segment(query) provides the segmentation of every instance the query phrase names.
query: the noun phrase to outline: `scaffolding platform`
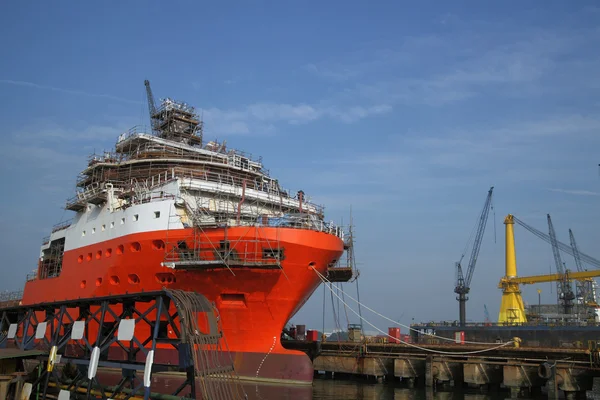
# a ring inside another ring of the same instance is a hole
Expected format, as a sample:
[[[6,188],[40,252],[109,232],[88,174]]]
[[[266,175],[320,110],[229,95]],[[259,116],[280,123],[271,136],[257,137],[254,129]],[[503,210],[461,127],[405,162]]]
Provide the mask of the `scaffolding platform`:
[[[327,272],[327,277],[328,281],[333,282],[347,282],[351,280],[354,274],[354,269],[351,267],[328,267]]]
[[[163,265],[177,270],[192,270],[225,269],[253,269],[276,270],[282,269],[280,265],[276,263],[256,262],[252,262],[240,260],[234,261],[210,260],[191,260],[189,261],[180,261],[164,262]]]

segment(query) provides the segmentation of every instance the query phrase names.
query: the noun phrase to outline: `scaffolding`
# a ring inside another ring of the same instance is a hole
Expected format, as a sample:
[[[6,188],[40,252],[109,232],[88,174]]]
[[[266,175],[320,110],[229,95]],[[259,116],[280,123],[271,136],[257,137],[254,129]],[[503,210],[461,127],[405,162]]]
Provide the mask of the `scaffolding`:
[[[63,237],[50,242],[50,246],[42,251],[42,256],[39,262],[39,279],[45,279],[59,276],[62,269],[65,242],[65,238]]]
[[[243,152],[227,148],[226,144],[213,141],[203,144],[203,124],[193,107],[167,98],[156,108],[149,83],[146,82],[152,128],[151,133],[140,127],[135,127],[119,136],[114,150],[91,156],[87,168],[78,176],[76,195],[67,201],[66,208],[77,212],[84,210],[91,204],[99,205],[106,204],[113,210],[147,202],[171,200],[172,204],[167,232],[173,229],[188,228],[188,236],[171,235],[166,240],[164,265],[174,268],[199,269],[230,268],[245,268],[280,269],[286,253],[279,240],[279,228],[297,228],[329,233],[344,239],[343,229],[324,220],[324,208],[307,200],[302,190],[294,194],[282,188],[263,166],[261,160]],[[337,269],[339,279],[347,280],[353,275],[350,267]],[[246,227],[246,234],[230,234],[231,227]]]

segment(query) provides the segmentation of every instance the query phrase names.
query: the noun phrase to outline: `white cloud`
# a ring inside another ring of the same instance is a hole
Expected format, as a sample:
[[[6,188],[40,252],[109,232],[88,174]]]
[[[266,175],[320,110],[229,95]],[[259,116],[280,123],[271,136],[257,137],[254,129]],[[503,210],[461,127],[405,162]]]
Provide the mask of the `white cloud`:
[[[352,123],[365,118],[390,112],[393,108],[385,103],[371,106],[357,106],[345,107],[325,105],[262,103],[256,103],[237,110],[223,110],[216,108],[205,109],[203,114],[208,130],[212,132],[225,134],[270,133],[274,132],[274,124],[280,123],[295,124],[304,124],[325,118],[329,118],[346,123]]]
[[[32,82],[14,80],[6,79],[0,79],[0,83],[18,86],[28,87],[37,89],[48,90],[59,92],[67,94],[84,96],[91,97],[104,98],[110,100],[135,104],[140,104],[140,102],[135,100],[127,99],[116,96],[105,94],[90,93],[84,91],[65,88],[54,87],[47,85],[43,85]]]
[[[443,35],[404,38],[395,49],[378,49],[376,44],[371,44],[365,49],[350,53],[344,62],[330,60],[309,64],[305,69],[335,83],[345,81],[346,87],[336,97],[350,99],[367,99],[373,103],[440,106],[455,103],[486,94],[486,90],[494,90],[496,95],[519,97],[544,94],[548,92],[581,89],[600,86],[600,82],[595,73],[600,62],[600,56],[590,51],[600,38],[600,31],[596,29],[566,32],[534,29],[511,31],[505,26],[484,35],[476,35],[466,28]]]
[[[581,149],[597,147],[600,140],[595,134],[600,128],[600,120],[574,115],[564,115],[541,119],[537,121],[522,121],[495,127],[482,126],[459,130],[452,129],[397,135],[374,146],[361,148],[357,153],[313,163],[311,168],[321,171],[317,174],[311,174],[311,183],[325,189],[350,188],[359,194],[366,190],[382,193],[390,199],[405,190],[429,192],[440,189],[492,184],[502,186],[521,183],[526,183],[536,186],[543,184],[559,185],[574,179],[579,171],[573,161],[581,157]],[[584,195],[594,195],[592,191],[580,190],[565,193]]]
[[[572,190],[566,189],[552,188],[547,189],[550,191],[568,194],[582,196],[600,196],[600,193],[586,190]]]

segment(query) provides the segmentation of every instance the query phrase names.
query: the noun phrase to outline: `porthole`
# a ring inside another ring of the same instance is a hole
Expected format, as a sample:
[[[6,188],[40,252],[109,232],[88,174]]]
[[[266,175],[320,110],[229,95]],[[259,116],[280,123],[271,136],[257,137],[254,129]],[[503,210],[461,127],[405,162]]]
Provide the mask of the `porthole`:
[[[139,284],[140,282],[139,276],[136,274],[129,274],[128,277],[128,282],[131,284]]]
[[[101,278],[97,278],[96,281],[96,286],[100,286],[102,283],[103,279]]]
[[[110,284],[113,285],[119,285],[120,281],[118,276],[111,276],[110,280]]]
[[[130,245],[130,250],[133,252],[139,252],[141,250],[141,246],[139,242],[132,242]]]
[[[161,240],[153,240],[152,242],[152,246],[154,250],[163,250],[165,247],[165,242]]]
[[[101,259],[102,255],[102,250],[98,250],[96,254],[96,259],[99,259],[97,260]]]
[[[88,262],[92,260],[92,253],[88,253],[86,257],[86,261],[88,261]]]
[[[105,250],[105,257],[111,257],[112,253],[112,249],[110,248],[109,248]]]
[[[82,280],[80,284],[80,288],[82,289],[86,288],[86,280]]]
[[[84,258],[83,255],[79,255],[78,258],[78,263],[82,263]]]
[[[116,251],[118,255],[120,255],[124,253],[124,246],[122,245],[120,245],[118,246]]]

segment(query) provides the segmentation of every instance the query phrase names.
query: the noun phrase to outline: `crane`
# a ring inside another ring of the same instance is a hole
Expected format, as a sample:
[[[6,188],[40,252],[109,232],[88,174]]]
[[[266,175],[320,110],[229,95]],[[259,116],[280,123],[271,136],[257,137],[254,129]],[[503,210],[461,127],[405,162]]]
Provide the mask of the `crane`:
[[[551,244],[552,243],[551,239],[549,235],[542,232],[520,220],[516,217],[512,215],[512,219],[521,226],[535,235],[542,239]],[[581,261],[594,266],[600,269],[600,260],[592,257],[580,251],[578,251],[579,256]],[[574,257],[573,247],[557,240],[556,241],[559,249],[564,252]]]
[[[551,214],[547,214],[547,218],[549,230],[549,234],[551,241],[551,245],[553,252],[557,273],[564,277],[557,281],[557,293],[559,302],[564,308],[564,313],[569,315],[572,311],[574,296],[570,282],[565,274],[565,272],[561,258],[555,232],[550,215]]]
[[[592,286],[593,280],[588,279],[586,280],[579,280],[576,285],[577,299],[579,297],[584,305],[590,305],[595,304],[595,300],[593,297],[593,290]],[[569,229],[570,242],[576,266],[578,272],[583,272],[584,270],[583,266],[579,252],[573,233],[571,229]]]
[[[151,89],[149,80],[145,80],[144,82],[146,89],[147,98],[149,111],[149,115],[151,123],[152,130],[155,135],[158,131],[157,120],[153,118],[156,113],[156,109],[155,102],[152,91]]]
[[[466,277],[463,273],[463,269],[461,264],[466,252],[469,243],[468,243],[459,261],[455,264],[456,268],[456,283],[454,291],[458,295],[457,299],[459,303],[459,314],[460,326],[464,326],[466,322],[466,302],[468,299],[467,295],[470,290],[470,284],[480,249],[492,201],[492,195],[494,187],[492,186],[489,190],[482,210],[477,221],[477,228],[471,254],[466,272]]]
[[[527,321],[524,304],[521,295],[520,285],[559,281],[584,280],[600,277],[600,270],[596,269],[591,271],[571,272],[568,270],[563,273],[545,275],[518,277],[517,272],[514,231],[513,226],[517,219],[512,214],[506,216],[504,223],[506,227],[505,260],[505,275],[501,280],[498,286],[503,292],[501,305],[498,320],[498,324],[507,324],[512,325],[526,323]],[[555,244],[561,245],[553,234]]]

